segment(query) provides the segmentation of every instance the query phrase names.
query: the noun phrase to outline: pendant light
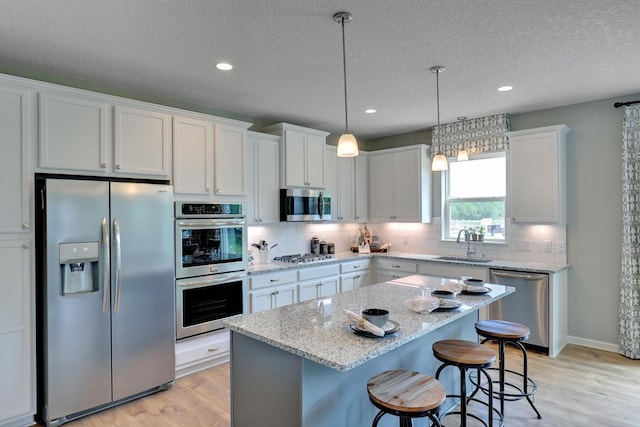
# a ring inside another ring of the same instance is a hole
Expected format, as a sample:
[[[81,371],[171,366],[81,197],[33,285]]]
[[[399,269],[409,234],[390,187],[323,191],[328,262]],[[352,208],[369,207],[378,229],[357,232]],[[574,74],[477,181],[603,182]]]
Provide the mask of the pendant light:
[[[461,149],[463,150],[459,150],[457,156],[457,161],[465,161],[469,160],[468,153],[465,149]]]
[[[344,30],[345,22],[349,22],[353,19],[353,15],[351,13],[342,11],[334,14],[333,18],[336,22],[341,23],[342,29],[343,72],[344,80],[344,92],[345,114],[345,132],[340,137],[338,141],[337,152],[337,157],[354,157],[359,155],[357,140],[354,135],[349,132],[348,122],[347,101],[347,83],[346,60],[345,35]]]
[[[438,147],[440,147],[440,119],[439,96],[439,73],[445,71],[445,66],[433,66],[429,70],[436,74],[437,96],[437,135]],[[434,157],[432,161],[432,171],[444,171],[448,170],[448,163],[445,155],[440,151]]]

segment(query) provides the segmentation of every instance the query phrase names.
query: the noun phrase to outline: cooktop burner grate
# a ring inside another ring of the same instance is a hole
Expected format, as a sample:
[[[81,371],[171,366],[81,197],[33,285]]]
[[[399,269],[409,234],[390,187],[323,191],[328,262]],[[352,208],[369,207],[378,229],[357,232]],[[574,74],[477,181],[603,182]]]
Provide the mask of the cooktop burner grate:
[[[286,255],[274,257],[271,261],[276,262],[291,264],[309,263],[328,260],[333,259],[333,255],[327,254],[294,254],[290,255]]]

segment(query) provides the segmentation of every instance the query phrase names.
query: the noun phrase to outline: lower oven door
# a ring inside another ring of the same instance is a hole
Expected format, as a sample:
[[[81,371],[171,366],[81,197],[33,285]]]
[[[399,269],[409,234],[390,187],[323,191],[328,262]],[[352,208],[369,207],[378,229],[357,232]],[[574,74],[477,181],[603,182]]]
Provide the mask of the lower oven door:
[[[224,328],[223,319],[244,313],[247,305],[245,300],[246,290],[246,272],[221,274],[176,280],[176,338],[181,339],[205,333]]]

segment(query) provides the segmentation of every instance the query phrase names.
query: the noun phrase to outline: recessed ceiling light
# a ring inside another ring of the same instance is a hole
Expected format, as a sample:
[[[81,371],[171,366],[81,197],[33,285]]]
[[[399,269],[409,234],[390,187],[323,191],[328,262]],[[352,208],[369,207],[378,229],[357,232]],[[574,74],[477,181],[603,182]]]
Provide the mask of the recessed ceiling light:
[[[498,88],[498,92],[499,91],[503,92],[510,91],[514,88],[512,86],[506,85]]]
[[[225,62],[221,62],[217,64],[216,63],[216,68],[220,69],[218,70],[226,71],[230,70],[234,67],[230,64]]]
[[[370,114],[372,114],[377,112],[377,110],[373,108],[370,108],[365,110],[365,113]]]

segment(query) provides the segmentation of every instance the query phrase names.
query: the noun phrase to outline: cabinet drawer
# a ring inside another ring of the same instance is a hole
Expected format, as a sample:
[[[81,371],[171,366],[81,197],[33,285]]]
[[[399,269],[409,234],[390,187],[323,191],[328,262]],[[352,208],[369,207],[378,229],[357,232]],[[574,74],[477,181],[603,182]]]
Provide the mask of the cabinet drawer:
[[[388,270],[401,271],[411,273],[417,273],[417,262],[395,260],[379,259],[378,262],[378,268]]]
[[[331,276],[339,274],[340,268],[338,264],[328,265],[319,267],[303,268],[298,271],[298,278],[300,281],[313,279]]]
[[[206,336],[198,337],[194,339],[180,342],[176,345],[176,366],[181,367],[206,359],[215,357],[230,352],[230,341],[228,331],[221,333],[215,333],[210,336]]]
[[[262,274],[254,276],[250,276],[250,289],[258,289],[268,287],[276,286],[284,284],[296,282],[297,278],[297,274],[295,270],[289,270],[287,271],[283,271],[271,273]]]
[[[349,272],[365,270],[369,269],[371,263],[371,259],[359,259],[361,260],[345,262],[340,265],[340,273],[344,274]]]

